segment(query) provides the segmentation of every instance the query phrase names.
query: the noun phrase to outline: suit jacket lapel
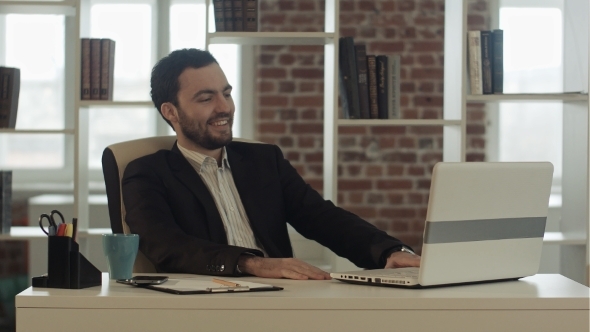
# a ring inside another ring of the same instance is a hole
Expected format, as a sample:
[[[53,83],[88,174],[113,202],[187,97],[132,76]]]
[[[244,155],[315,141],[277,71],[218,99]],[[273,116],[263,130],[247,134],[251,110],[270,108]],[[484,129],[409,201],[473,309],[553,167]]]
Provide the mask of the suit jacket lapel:
[[[214,200],[207,187],[195,170],[182,154],[175,143],[169,156],[169,164],[175,175],[195,196],[198,201],[203,205],[207,216],[207,223],[211,240],[217,243],[227,244],[227,236],[225,232],[222,220]]]
[[[269,222],[267,213],[263,210],[259,208],[259,204],[261,192],[260,187],[261,183],[261,179],[257,178],[255,174],[260,174],[260,170],[252,163],[238,152],[231,148],[231,144],[226,147],[228,158],[230,164],[232,176],[253,231],[256,237],[262,244],[266,252],[272,257],[280,257],[281,252],[270,238],[272,235],[268,234],[268,224]]]

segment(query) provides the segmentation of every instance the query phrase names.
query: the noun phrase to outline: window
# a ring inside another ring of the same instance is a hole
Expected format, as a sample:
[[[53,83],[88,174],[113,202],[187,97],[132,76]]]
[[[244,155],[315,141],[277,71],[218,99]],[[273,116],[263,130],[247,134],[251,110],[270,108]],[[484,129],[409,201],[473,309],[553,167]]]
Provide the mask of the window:
[[[158,59],[175,49],[192,47],[205,48],[205,0],[81,0],[80,19],[80,37],[109,38],[116,40],[114,84],[114,100],[132,102],[130,106],[104,107],[92,106],[85,110],[89,116],[89,130],[88,161],[90,169],[90,180],[102,186],[101,156],[105,147],[116,142],[157,135],[174,134],[151,104],[150,89],[150,79],[151,69]],[[74,84],[68,77],[66,65],[70,66],[67,50],[72,39],[70,29],[66,29],[66,23],[75,23],[76,19],[69,20],[63,15],[0,14],[0,65],[21,68],[21,84],[17,130],[45,131],[50,130],[54,133],[22,133],[14,134],[0,133],[0,169],[14,169],[14,184],[17,189],[21,184],[56,183],[70,184],[73,179],[73,127],[75,110],[71,104],[75,92],[68,88]],[[240,48],[234,45],[211,45],[210,50],[219,61],[234,89],[232,95],[239,106],[240,83],[238,79]],[[239,111],[236,116],[234,134],[239,137]],[[169,15],[167,20],[161,15]]]
[[[544,1],[540,2],[512,1],[502,0],[500,4],[499,26],[504,32],[504,93],[563,93],[563,61],[562,57],[563,33],[562,1]],[[554,192],[560,192],[562,168],[562,104],[558,102],[537,102],[515,103],[501,102],[498,107],[497,120],[493,121],[491,130],[497,137],[491,139],[489,155],[491,160],[506,161],[551,161],[554,166]]]

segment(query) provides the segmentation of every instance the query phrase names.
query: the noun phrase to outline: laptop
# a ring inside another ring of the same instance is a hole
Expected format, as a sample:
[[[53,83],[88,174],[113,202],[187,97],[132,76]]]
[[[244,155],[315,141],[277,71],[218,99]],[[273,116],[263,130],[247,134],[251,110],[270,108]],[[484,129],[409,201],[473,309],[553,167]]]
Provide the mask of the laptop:
[[[433,169],[428,206],[423,237],[423,244],[420,268],[384,269],[330,273],[332,278],[346,282],[379,286],[426,287],[507,280],[513,280],[536,274],[539,268],[554,166],[548,162],[438,162]]]

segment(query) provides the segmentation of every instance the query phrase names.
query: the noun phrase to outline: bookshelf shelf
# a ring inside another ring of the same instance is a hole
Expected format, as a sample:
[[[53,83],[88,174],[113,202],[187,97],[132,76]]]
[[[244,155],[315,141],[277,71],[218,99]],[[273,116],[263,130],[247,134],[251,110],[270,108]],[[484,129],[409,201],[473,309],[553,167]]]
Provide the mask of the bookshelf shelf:
[[[29,1],[25,2],[21,1],[1,1],[0,14],[50,14],[54,15],[77,16],[77,2],[65,0],[67,1]]]
[[[548,93],[546,94],[504,94],[482,95],[466,95],[466,102],[525,102],[548,101],[550,102],[555,101],[571,102],[576,101],[588,101],[588,94],[576,93]]]
[[[335,35],[334,33],[316,32],[218,32],[214,33],[208,33],[209,44],[225,44],[248,45],[324,45],[333,42]]]
[[[153,107],[153,101],[110,101],[104,100],[106,101],[94,100],[81,100],[79,105],[83,108],[100,107]]]
[[[12,226],[9,234],[0,234],[0,240],[24,240],[39,239],[43,239],[47,237],[47,235],[41,231],[40,227],[36,226]],[[112,233],[111,229],[107,228],[93,228],[95,229],[83,230],[78,231],[78,237],[80,238],[99,237],[103,234],[108,234]]]
[[[431,119],[341,119],[337,120],[337,126],[366,126],[364,125],[373,126],[460,126],[463,122],[460,120],[453,120]]]
[[[552,232],[545,232],[543,242],[546,244],[570,245],[578,245],[585,246],[587,240],[585,234],[581,233],[574,233]]]
[[[74,130],[72,129],[54,130],[46,129],[48,130],[43,130],[29,129],[31,130],[23,129],[0,129],[0,133],[17,134],[74,134]]]

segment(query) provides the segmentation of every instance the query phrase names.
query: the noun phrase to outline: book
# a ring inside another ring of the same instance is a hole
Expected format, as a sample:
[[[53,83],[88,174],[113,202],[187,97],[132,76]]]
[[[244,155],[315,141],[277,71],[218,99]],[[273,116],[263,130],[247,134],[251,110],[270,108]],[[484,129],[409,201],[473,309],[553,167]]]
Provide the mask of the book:
[[[12,221],[12,171],[6,170],[4,171],[0,171],[0,234],[9,234],[10,232]]]
[[[214,12],[214,16],[216,32],[221,32],[225,31],[224,16],[224,7],[223,0],[213,0]]]
[[[101,39],[101,55],[100,78],[100,100],[113,100],[114,69],[115,53],[115,41],[110,39]]]
[[[360,105],[358,89],[358,80],[356,64],[357,64],[354,46],[354,41],[352,37],[339,37],[339,65],[344,88],[345,90],[345,98],[347,99],[348,107],[348,116],[345,118],[354,119],[360,119]]]
[[[376,55],[367,55],[367,63],[368,85],[369,90],[370,112],[370,119],[378,119],[378,101],[377,82]]]
[[[482,74],[482,90],[483,94],[493,94],[492,76],[493,72],[492,61],[493,54],[492,47],[492,32],[488,30],[480,31],[481,45],[481,52]]]
[[[243,0],[232,0],[233,2],[232,8],[233,12],[233,18],[234,24],[233,22],[234,31],[244,31],[244,22],[243,17],[244,13],[243,6]]]
[[[401,117],[401,113],[400,102],[401,98],[400,89],[400,84],[401,78],[400,74],[401,62],[401,55],[388,55],[388,76],[387,85],[388,91],[387,95],[388,101],[388,119],[397,119]]]
[[[469,57],[468,68],[470,87],[472,95],[479,95],[483,94],[482,84],[481,47],[481,36],[480,31],[468,31],[468,53]]]
[[[258,31],[258,0],[243,0],[243,8],[244,12],[243,19],[245,23],[244,27],[244,31],[253,32]]]
[[[378,110],[378,119],[388,119],[388,91],[389,93],[388,84],[388,57],[384,55],[380,55],[376,57],[376,66],[377,88]]]
[[[492,31],[492,68],[493,72],[492,74],[493,94],[503,94],[503,30],[496,29]]]
[[[367,76],[367,67],[366,44],[358,44],[354,45],[355,53],[357,64],[357,79],[359,95],[360,117],[363,119],[369,119],[370,117],[369,90]]]
[[[225,31],[229,32],[234,31],[233,9],[233,0],[225,0],[223,1],[223,5],[224,11],[223,9],[224,27]]]
[[[18,106],[20,89],[20,68],[0,67],[0,128],[8,128],[15,129],[18,110]]]
[[[90,75],[90,38],[81,38],[81,95],[80,100],[91,100],[90,90],[91,88],[90,84],[91,80]]]
[[[101,55],[101,40],[93,37],[90,41],[90,99],[95,100],[100,99],[100,89]]]

